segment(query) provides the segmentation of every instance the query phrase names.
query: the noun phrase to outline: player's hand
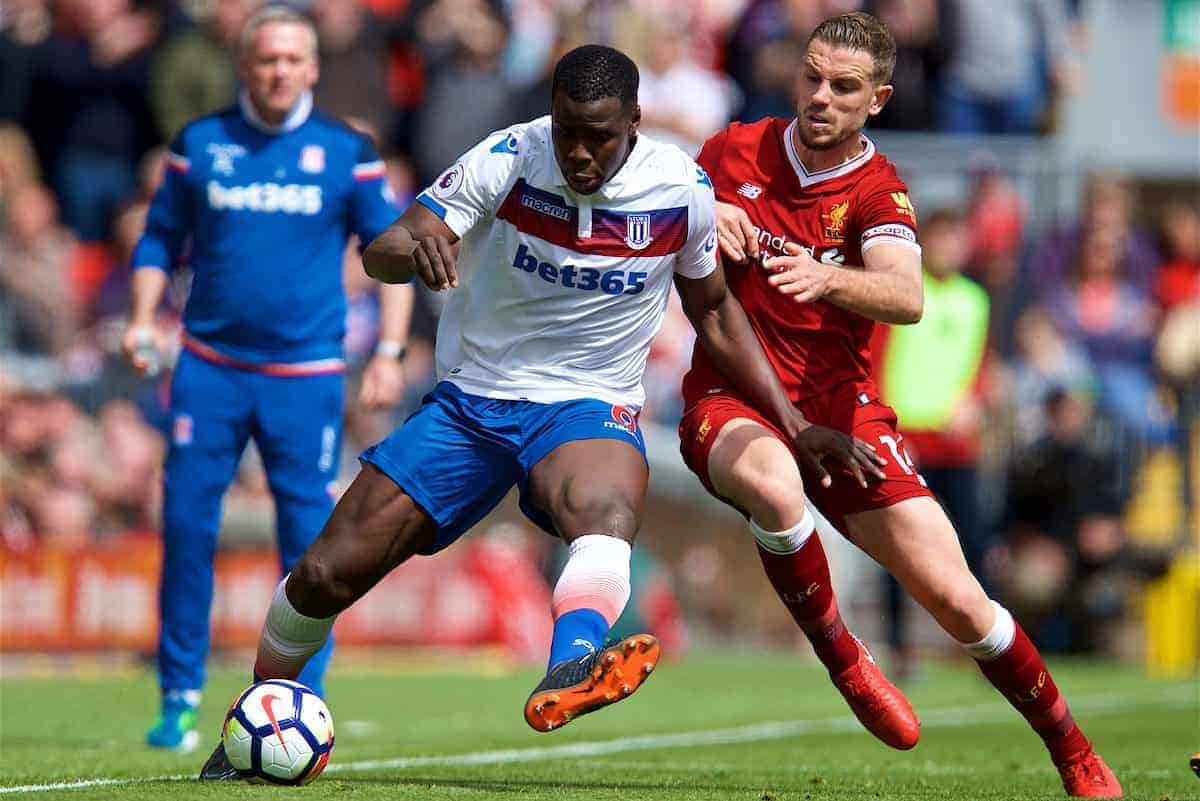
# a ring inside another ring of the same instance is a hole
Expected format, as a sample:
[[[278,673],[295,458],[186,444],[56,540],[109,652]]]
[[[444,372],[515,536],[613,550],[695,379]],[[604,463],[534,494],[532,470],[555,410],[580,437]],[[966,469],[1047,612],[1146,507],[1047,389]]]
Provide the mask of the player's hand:
[[[828,488],[832,483],[832,477],[821,462],[827,457],[831,457],[840,463],[854,475],[862,487],[867,487],[867,476],[882,480],[885,476],[880,467],[886,464],[886,460],[877,454],[873,446],[857,438],[833,429],[817,425],[809,425],[793,438],[793,445],[797,453],[799,462],[817,476],[821,486]]]
[[[121,339],[121,349],[126,359],[137,372],[144,376],[152,376],[158,372],[165,343],[157,328],[152,324],[130,322]]]
[[[792,296],[796,302],[814,302],[823,298],[831,290],[835,267],[815,260],[809,252],[794,243],[786,243],[785,248],[788,255],[763,259],[763,267],[773,275],[767,280],[783,294]]]
[[[718,242],[723,256],[733,262],[739,264],[745,264],[759,259],[761,255],[757,238],[758,234],[745,211],[734,204],[716,202],[716,211]]]
[[[388,355],[375,355],[368,363],[363,373],[361,389],[359,395],[359,402],[366,410],[379,410],[393,407],[401,400],[405,387],[405,376],[403,364],[398,359]]]
[[[457,287],[456,259],[453,248],[449,241],[439,236],[426,236],[417,240],[417,244],[412,254],[415,271],[425,286],[434,291],[440,291]]]

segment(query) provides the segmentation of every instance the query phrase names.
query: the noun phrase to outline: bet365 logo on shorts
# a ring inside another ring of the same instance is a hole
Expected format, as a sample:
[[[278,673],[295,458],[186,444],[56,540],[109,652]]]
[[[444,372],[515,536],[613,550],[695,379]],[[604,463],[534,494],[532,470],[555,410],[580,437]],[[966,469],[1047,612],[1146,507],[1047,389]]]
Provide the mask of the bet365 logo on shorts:
[[[603,422],[604,427],[623,432],[635,437],[637,433],[637,412],[626,407],[622,406],[612,406],[611,410],[612,420]]]

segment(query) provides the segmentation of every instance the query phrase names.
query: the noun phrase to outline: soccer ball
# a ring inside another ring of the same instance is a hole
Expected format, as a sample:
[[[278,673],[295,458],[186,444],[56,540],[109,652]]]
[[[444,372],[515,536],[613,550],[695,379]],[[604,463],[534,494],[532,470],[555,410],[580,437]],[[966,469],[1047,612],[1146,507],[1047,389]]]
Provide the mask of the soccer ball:
[[[305,685],[293,681],[273,679],[254,684],[241,693],[229,709],[222,730],[222,738],[229,762],[249,780],[288,785],[302,785],[313,781],[327,766],[334,744],[333,718],[324,702]]]

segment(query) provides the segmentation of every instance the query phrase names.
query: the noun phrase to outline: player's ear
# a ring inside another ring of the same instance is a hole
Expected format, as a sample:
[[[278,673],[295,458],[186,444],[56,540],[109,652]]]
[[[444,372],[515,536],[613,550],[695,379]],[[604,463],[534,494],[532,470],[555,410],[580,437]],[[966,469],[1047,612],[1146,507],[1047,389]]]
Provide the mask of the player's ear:
[[[877,115],[881,112],[893,93],[894,89],[893,85],[889,84],[885,84],[875,87],[871,105],[868,110],[868,115],[873,116]]]
[[[639,126],[641,121],[641,113],[640,104],[635,103],[632,111],[630,123],[630,131],[631,135],[636,135]]]

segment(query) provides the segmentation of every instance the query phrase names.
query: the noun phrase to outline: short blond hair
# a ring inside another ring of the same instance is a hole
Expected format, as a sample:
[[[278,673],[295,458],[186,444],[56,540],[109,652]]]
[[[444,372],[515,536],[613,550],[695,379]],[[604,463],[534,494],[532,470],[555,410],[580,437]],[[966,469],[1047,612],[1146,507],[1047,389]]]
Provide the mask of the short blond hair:
[[[318,35],[314,24],[308,17],[285,5],[266,5],[251,15],[242,28],[239,38],[239,56],[243,56],[253,47],[256,35],[259,29],[269,24],[294,24],[303,26],[309,34],[312,55],[316,58],[318,49]]]

